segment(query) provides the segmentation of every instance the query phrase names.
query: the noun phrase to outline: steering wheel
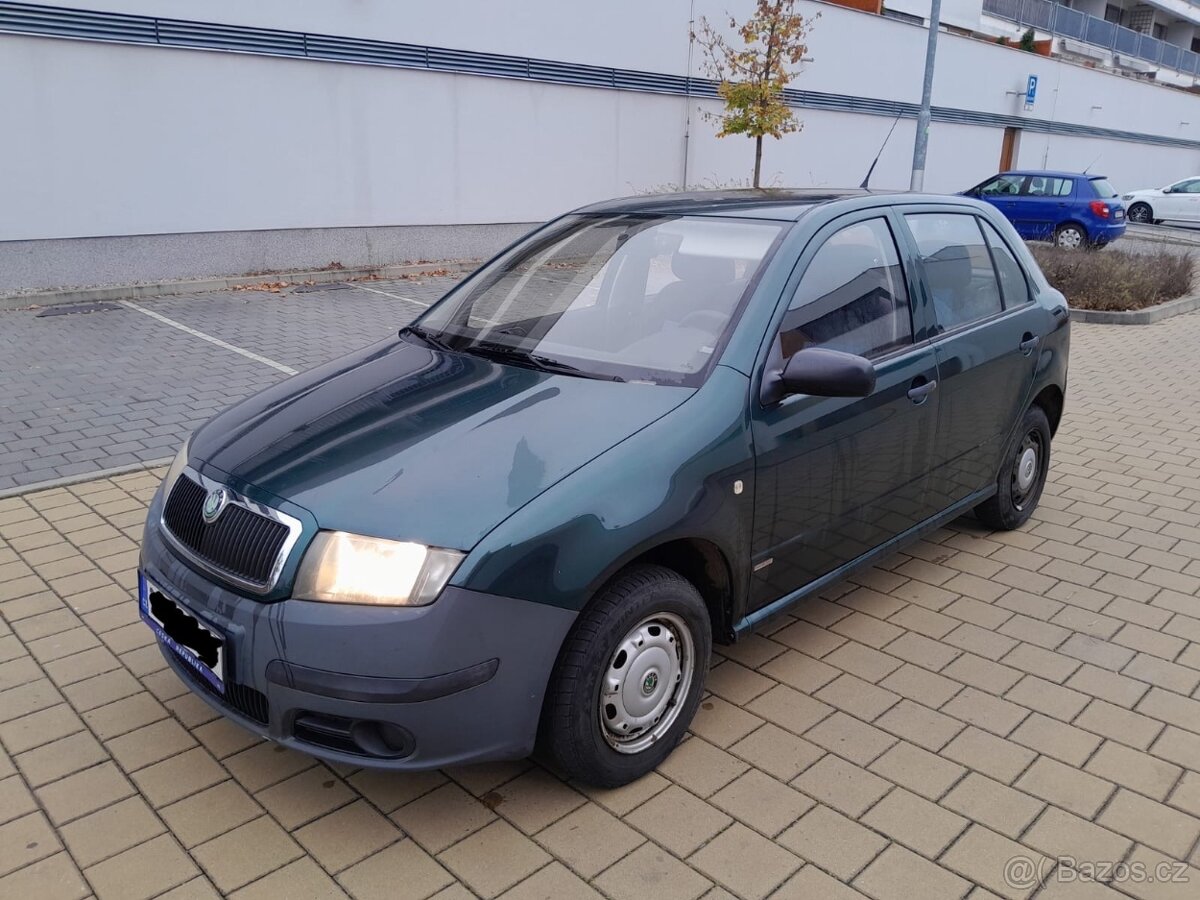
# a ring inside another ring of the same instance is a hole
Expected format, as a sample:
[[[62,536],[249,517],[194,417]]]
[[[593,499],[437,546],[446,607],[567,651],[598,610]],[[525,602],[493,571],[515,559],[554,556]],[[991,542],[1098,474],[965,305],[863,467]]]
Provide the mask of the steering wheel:
[[[708,332],[714,337],[720,334],[730,319],[729,315],[716,310],[696,310],[686,315],[680,322],[680,327],[691,328]]]

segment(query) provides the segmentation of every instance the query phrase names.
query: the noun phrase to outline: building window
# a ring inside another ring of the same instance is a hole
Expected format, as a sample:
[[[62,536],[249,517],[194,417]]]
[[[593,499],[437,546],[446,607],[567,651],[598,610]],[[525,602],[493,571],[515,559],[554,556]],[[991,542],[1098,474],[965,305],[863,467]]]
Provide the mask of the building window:
[[[1155,23],[1152,27],[1152,36],[1156,39],[1161,40],[1165,40],[1167,31],[1166,26],[1162,24]]]
[[[1193,37],[1191,41],[1191,51],[1195,53],[1200,53],[1200,38]]]
[[[1104,19],[1110,23],[1121,24],[1123,11],[1121,7],[1110,3],[1106,5],[1104,13]]]

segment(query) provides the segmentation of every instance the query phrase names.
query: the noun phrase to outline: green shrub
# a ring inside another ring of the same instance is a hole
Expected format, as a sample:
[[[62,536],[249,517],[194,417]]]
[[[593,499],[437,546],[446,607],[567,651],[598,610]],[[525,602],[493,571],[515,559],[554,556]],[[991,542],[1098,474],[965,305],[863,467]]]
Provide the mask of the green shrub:
[[[1071,307],[1094,310],[1135,310],[1157,305],[1184,295],[1192,289],[1194,260],[1189,254],[1164,251],[1143,254],[1111,249],[1095,252],[1061,249],[1051,245],[1035,243],[1028,245],[1050,283],[1065,294]]]

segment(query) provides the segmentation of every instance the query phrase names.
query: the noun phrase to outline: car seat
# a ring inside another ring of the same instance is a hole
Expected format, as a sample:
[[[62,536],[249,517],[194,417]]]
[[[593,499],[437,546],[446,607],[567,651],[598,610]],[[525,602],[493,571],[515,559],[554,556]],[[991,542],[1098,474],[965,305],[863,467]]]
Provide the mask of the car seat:
[[[938,322],[944,329],[973,318],[967,308],[969,301],[968,296],[972,280],[972,266],[969,249],[964,245],[947,245],[932,255],[922,259]]]

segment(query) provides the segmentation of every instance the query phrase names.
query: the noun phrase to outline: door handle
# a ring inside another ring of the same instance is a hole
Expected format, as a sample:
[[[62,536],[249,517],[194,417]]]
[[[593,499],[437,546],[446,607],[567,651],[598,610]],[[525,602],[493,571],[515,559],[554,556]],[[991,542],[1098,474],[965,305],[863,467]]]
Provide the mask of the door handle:
[[[1040,342],[1040,336],[1031,335],[1027,332],[1024,338],[1019,345],[1019,349],[1023,356],[1029,356]]]
[[[923,383],[911,387],[907,394],[910,400],[919,405],[924,402],[927,398],[937,387],[937,380],[930,380]]]

